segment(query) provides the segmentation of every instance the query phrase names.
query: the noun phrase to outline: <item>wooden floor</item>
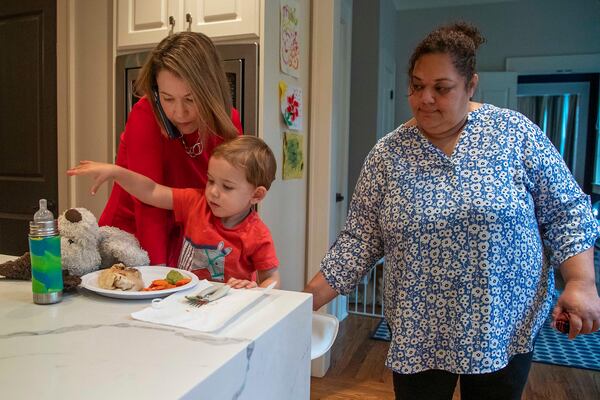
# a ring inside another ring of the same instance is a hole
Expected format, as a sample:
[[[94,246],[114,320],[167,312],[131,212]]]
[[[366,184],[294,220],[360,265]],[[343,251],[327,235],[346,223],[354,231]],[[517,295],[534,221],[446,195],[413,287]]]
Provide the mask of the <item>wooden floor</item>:
[[[344,400],[359,399],[363,400],[378,399],[394,399],[391,372],[384,365],[389,343],[370,339],[370,335],[379,322],[379,318],[363,317],[351,315],[341,323],[339,333],[332,350],[331,367],[324,378],[311,378],[311,399]],[[528,382],[523,396],[523,400],[600,400],[600,371],[591,371],[557,366],[537,363],[533,363]],[[459,400],[460,396],[457,389],[452,400]]]

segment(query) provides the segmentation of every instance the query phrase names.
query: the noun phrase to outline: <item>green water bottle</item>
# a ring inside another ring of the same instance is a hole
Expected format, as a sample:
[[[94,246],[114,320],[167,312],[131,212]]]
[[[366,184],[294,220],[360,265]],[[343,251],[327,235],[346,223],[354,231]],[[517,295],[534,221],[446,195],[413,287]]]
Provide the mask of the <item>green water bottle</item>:
[[[62,297],[63,286],[61,256],[61,242],[57,222],[54,218],[52,212],[47,209],[47,204],[46,199],[40,199],[39,204],[40,208],[34,215],[33,221],[30,221],[29,243],[31,262],[33,302],[37,304],[53,304],[61,301]]]

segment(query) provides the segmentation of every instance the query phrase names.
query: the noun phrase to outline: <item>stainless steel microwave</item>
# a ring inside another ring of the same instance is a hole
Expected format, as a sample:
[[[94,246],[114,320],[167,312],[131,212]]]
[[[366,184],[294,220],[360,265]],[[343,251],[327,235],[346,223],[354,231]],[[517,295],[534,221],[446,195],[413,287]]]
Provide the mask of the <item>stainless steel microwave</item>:
[[[229,82],[233,105],[239,112],[244,133],[253,135],[257,135],[258,129],[258,43],[249,43],[247,44],[222,44],[216,45],[217,50],[222,59],[227,78]],[[116,92],[115,131],[116,149],[118,149],[120,136],[124,129],[130,111],[139,98],[134,95],[134,87],[137,76],[150,51],[123,55],[116,57]]]

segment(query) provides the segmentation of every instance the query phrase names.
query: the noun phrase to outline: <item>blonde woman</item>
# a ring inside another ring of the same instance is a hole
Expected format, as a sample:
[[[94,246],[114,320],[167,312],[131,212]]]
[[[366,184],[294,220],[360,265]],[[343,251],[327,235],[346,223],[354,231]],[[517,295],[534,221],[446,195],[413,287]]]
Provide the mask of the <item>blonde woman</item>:
[[[232,106],[227,80],[221,62],[214,45],[208,37],[200,33],[182,32],[163,39],[152,52],[142,69],[136,84],[136,91],[142,97],[133,107],[120,140],[116,164],[141,174],[165,186],[177,188],[197,188],[202,189],[206,186],[208,161],[213,149],[224,141],[237,137],[242,130],[238,113]],[[152,265],[177,266],[183,239],[183,231],[176,222],[172,211],[158,208],[141,203],[125,191],[116,183],[113,187],[109,200],[99,220],[100,225],[116,226],[135,235],[144,249],[148,251]]]

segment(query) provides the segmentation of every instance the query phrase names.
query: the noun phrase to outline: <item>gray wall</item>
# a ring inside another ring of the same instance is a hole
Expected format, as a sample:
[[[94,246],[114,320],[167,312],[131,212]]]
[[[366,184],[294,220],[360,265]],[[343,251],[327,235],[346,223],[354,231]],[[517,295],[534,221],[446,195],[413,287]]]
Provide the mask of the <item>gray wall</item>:
[[[378,72],[379,76],[378,83],[378,101],[379,113],[378,111],[377,139],[381,138],[395,128],[395,126],[390,128],[383,126],[382,119],[384,103],[388,101],[388,88],[384,88],[384,67],[385,69],[384,54],[391,58],[390,59],[395,60],[397,30],[396,26],[397,13],[393,0],[379,0],[380,7],[379,14],[379,65]]]
[[[365,157],[379,138],[386,134],[381,126],[378,110],[381,105],[381,96],[388,96],[381,91],[382,83],[380,71],[383,67],[383,52],[386,51],[390,57],[395,58],[396,46],[396,23],[397,13],[392,0],[353,0],[352,48],[351,83],[348,183],[348,199],[352,195]]]
[[[430,31],[438,25],[458,20],[467,20],[478,26],[488,41],[478,51],[478,71],[501,71],[505,69],[505,58],[510,57],[564,55],[600,53],[600,0],[523,0],[477,5],[431,8],[418,10],[392,11],[391,0],[354,0],[353,9],[352,64],[351,83],[349,163],[348,190],[351,197],[364,159],[377,140],[378,122],[377,106],[378,100],[380,49],[395,46],[396,68],[396,126],[411,118],[406,96],[406,73],[409,56],[417,43]]]
[[[397,24],[396,57],[398,67],[397,78],[397,88],[400,93],[405,93],[407,63],[413,48],[428,32],[438,25],[461,19],[466,20],[476,24],[488,41],[478,51],[478,71],[504,71],[506,57],[565,55],[600,53],[600,0],[521,0],[520,1],[479,5],[450,7],[398,12]],[[405,96],[397,96],[396,121],[398,125],[410,118],[410,113]]]
[[[377,105],[379,50],[379,1],[367,0],[354,0],[353,7],[351,86],[349,148],[348,183],[348,201],[352,194],[365,157],[376,142],[377,126]]]

